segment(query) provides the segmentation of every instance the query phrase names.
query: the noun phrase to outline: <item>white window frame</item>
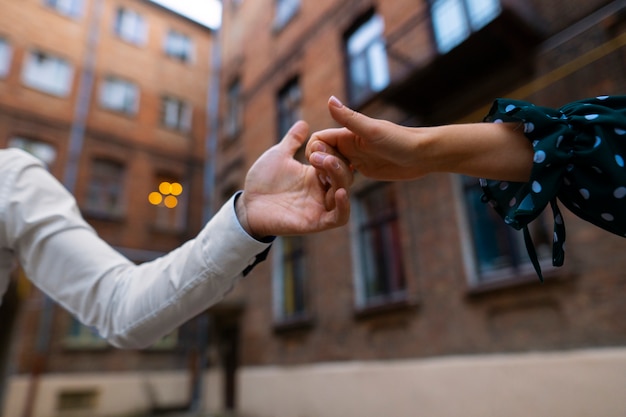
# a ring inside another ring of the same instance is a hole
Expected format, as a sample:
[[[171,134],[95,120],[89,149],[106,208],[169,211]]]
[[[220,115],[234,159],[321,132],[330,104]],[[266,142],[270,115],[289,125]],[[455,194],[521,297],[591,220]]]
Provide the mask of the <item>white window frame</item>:
[[[29,153],[42,161],[48,169],[53,164],[57,156],[57,149],[52,145],[42,141],[16,136],[12,136],[6,145],[11,148],[17,148],[25,151]]]
[[[466,276],[470,288],[479,287],[483,285],[528,278],[533,280],[537,279],[535,270],[529,258],[527,262],[521,263],[514,268],[507,266],[499,269],[495,269],[482,273],[475,247],[473,233],[468,213],[468,203],[466,199],[464,180],[462,175],[451,174],[455,197],[454,200],[457,217],[457,221],[460,226],[459,230],[463,261]],[[511,228],[511,233],[515,234],[516,243],[521,246],[521,256],[526,256],[522,233]],[[544,257],[540,255],[540,266],[544,272],[553,269],[550,256]],[[485,204],[484,205],[485,210],[494,210],[486,204]]]
[[[500,0],[432,0],[431,11],[433,28],[437,47],[440,53],[445,54],[463,42],[474,32],[479,30],[490,22],[501,13],[501,9]]]
[[[11,68],[12,54],[12,47],[6,38],[0,37],[0,78],[5,78],[9,73]]]
[[[243,124],[243,116],[242,89],[241,80],[238,78],[229,85],[226,98],[227,112],[224,125],[225,136],[229,139],[233,139],[241,132]]]
[[[359,103],[371,94],[381,91],[388,86],[390,79],[389,67],[384,38],[384,21],[381,15],[375,14],[346,38],[346,48],[348,56],[348,60],[350,83],[350,93],[352,102]],[[357,83],[357,77],[364,76],[363,80]]]
[[[183,132],[187,132],[191,129],[192,121],[192,107],[188,102],[169,96],[164,96],[162,99],[162,111],[161,122],[165,127]]]
[[[83,7],[83,0],[43,0],[44,5],[51,8],[55,10],[59,13],[71,17],[78,17],[82,15]]]
[[[278,127],[278,138],[279,142],[288,131],[291,126],[301,118],[302,88],[301,89],[299,78],[295,78],[290,81],[279,91],[277,99]]]
[[[351,243],[351,253],[353,269],[353,283],[355,291],[355,307],[358,309],[363,309],[374,305],[392,303],[390,302],[406,300],[408,289],[407,275],[405,270],[407,260],[403,251],[399,247],[401,261],[398,267],[404,269],[403,273],[404,277],[404,288],[389,293],[381,296],[368,297],[366,287],[366,283],[368,272],[376,268],[371,265],[373,261],[370,257],[364,258],[363,254],[369,251],[363,245],[362,236],[361,232],[363,219],[365,216],[363,212],[363,203],[360,197],[363,192],[369,192],[364,188],[362,192],[354,193],[351,199],[352,214],[349,223]],[[397,243],[401,244],[401,235]],[[396,215],[399,215],[397,211],[396,206]]]
[[[143,16],[137,12],[123,7],[117,9],[115,17],[114,30],[117,35],[122,39],[130,43],[137,45],[145,45],[147,41],[148,30],[147,23]]]
[[[124,179],[127,174],[127,167],[115,161],[107,159],[95,159],[91,161],[91,171],[87,188],[87,196],[84,203],[85,210],[93,214],[108,217],[121,217],[126,211],[126,199],[124,183]],[[112,205],[104,208],[102,196],[107,201],[112,195],[115,200]],[[95,201],[91,198],[96,193]],[[94,187],[94,182],[98,185]]]
[[[22,80],[25,85],[43,92],[61,97],[65,97],[69,95],[71,91],[73,79],[73,66],[66,60],[58,56],[45,52],[37,50],[32,50],[26,54],[24,67],[22,73]]]
[[[272,252],[272,297],[274,321],[279,323],[291,320],[304,320],[310,314],[308,308],[306,289],[304,287],[304,310],[299,312],[292,316],[288,315],[284,308],[285,302],[284,298],[285,290],[284,245],[284,238],[279,237],[273,242],[274,249]],[[304,278],[306,288],[306,275]],[[306,252],[303,256],[306,256]]]
[[[139,108],[140,96],[139,87],[135,83],[115,77],[111,76],[104,79],[101,85],[100,96],[100,103],[103,108],[132,115],[137,113]]]
[[[166,55],[182,62],[193,62],[195,53],[195,46],[193,40],[187,35],[173,29],[170,29],[166,35],[164,43],[164,51]]]

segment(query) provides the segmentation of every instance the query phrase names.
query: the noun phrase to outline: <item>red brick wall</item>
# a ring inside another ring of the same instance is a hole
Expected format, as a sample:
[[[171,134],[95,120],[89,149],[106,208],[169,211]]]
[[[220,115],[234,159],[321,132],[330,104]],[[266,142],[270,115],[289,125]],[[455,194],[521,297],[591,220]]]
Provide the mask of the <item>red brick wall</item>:
[[[246,304],[241,320],[242,344],[241,359],[244,364],[293,364],[319,361],[385,359],[466,353],[566,349],[579,347],[623,345],[626,341],[622,298],[626,283],[624,252],[626,242],[565,213],[568,239],[565,267],[547,273],[547,282],[543,285],[533,278],[529,283],[476,293],[471,291],[463,258],[463,224],[458,220],[459,199],[453,175],[437,174],[420,180],[396,184],[409,297],[413,304],[409,309],[356,318],[349,232],[348,226],[306,238],[308,291],[313,319],[312,327],[277,333],[272,312],[271,263],[264,263],[242,282],[230,298]],[[373,6],[385,17],[386,32],[391,34],[427,6],[409,1],[337,1],[303,2],[299,14],[280,32],[272,32],[273,2],[258,0],[235,8],[227,2],[223,39],[223,93],[234,76],[242,78],[245,101],[244,130],[235,145],[224,146],[223,167],[231,160],[243,156],[245,164],[239,171],[240,178],[254,158],[273,143],[276,133],[276,93],[290,77],[299,74],[303,97],[302,116],[316,129],[335,125],[326,112],[326,102],[331,93],[345,99],[346,93],[342,35],[362,12]],[[514,93],[539,104],[552,106],[596,94],[616,94],[625,90],[623,47],[603,58],[580,63],[576,59],[608,42],[615,34],[600,24],[575,35],[560,47],[533,51],[530,71],[513,82],[496,84],[499,96]],[[550,37],[607,2],[578,1],[558,4],[533,2],[536,17]],[[451,99],[472,104],[465,109],[472,121],[479,121],[489,103],[461,90]],[[421,114],[403,114],[378,102],[363,109],[371,115],[386,118],[424,120]],[[403,51],[409,52],[431,36],[423,31],[403,43]],[[433,108],[432,113],[446,116],[445,108]],[[448,123],[458,118],[448,116]]]

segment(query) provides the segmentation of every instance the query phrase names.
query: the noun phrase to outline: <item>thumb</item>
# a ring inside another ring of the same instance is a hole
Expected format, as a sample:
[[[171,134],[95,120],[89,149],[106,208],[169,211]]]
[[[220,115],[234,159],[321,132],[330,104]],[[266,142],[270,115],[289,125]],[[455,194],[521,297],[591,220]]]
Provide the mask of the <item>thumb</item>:
[[[300,120],[293,124],[289,130],[280,142],[279,147],[284,151],[288,153],[293,156],[307,139],[309,131],[309,125],[304,121]]]
[[[329,111],[334,120],[354,133],[363,137],[371,136],[372,132],[376,128],[375,120],[368,117],[346,106],[338,99],[334,96],[331,96],[328,102]]]

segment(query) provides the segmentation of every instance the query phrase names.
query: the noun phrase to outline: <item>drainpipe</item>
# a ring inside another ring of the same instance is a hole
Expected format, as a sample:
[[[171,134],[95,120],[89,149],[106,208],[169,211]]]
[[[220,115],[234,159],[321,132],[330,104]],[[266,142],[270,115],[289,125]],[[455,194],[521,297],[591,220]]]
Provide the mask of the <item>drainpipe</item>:
[[[219,110],[220,88],[221,58],[221,22],[219,27],[213,29],[213,40],[210,61],[210,74],[207,95],[206,117],[207,123],[205,142],[205,157],[203,191],[203,224],[207,223],[213,216],[217,208],[216,178],[217,146],[219,134]],[[196,338],[195,342],[197,347],[196,352],[197,357],[192,366],[191,375],[192,380],[191,384],[190,405],[190,412],[200,412],[202,408],[202,400],[204,388],[204,374],[207,364],[207,353],[210,341],[209,336],[211,325],[211,319],[207,311],[195,319]],[[225,2],[222,2],[222,21],[224,16]]]
[[[214,40],[212,48],[210,67],[210,76],[207,97],[207,109],[206,113],[207,123],[207,130],[205,142],[204,194],[204,211],[203,222],[206,223],[211,219],[217,209],[216,204],[216,182],[215,178],[217,155],[216,155],[219,132],[219,110],[220,88],[221,58],[221,27],[213,29],[213,36]],[[222,2],[222,17],[225,5]]]
[[[74,194],[77,177],[79,163],[83,145],[86,124],[93,85],[95,63],[99,34],[100,19],[104,0],[94,0],[90,18],[83,72],[81,74],[77,93],[77,97],[73,120],[71,126],[68,147],[68,156],[63,183],[70,192]],[[27,392],[25,404],[22,417],[32,417],[38,393],[40,376],[45,370],[47,361],[50,351],[54,311],[54,302],[44,294],[37,332],[35,357]]]

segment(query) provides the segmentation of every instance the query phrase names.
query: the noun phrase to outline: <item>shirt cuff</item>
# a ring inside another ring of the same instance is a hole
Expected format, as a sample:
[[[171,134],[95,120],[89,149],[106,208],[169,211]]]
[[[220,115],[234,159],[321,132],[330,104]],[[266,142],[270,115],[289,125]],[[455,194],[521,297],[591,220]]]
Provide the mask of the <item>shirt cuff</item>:
[[[249,270],[255,265],[263,260],[273,240],[266,242],[259,241],[248,234],[241,225],[236,215],[235,204],[236,199],[242,192],[238,192],[229,199],[212,218],[199,235],[202,251],[209,267],[215,270],[221,270],[224,276],[232,276]]]

